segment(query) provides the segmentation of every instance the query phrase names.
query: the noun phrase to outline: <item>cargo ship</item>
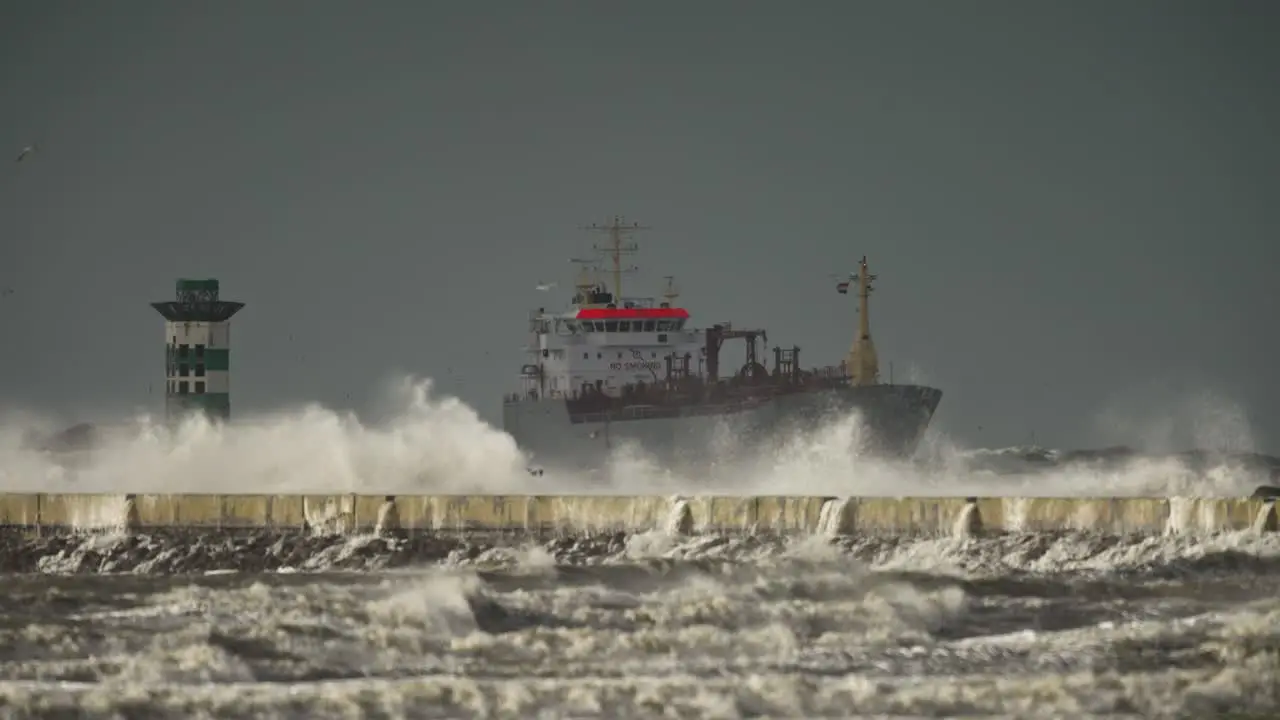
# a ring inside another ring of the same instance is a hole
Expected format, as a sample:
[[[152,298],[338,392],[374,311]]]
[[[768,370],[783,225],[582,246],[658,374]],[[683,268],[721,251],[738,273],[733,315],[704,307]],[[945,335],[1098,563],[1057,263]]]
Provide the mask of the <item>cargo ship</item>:
[[[572,260],[582,266],[568,307],[559,312],[540,308],[530,314],[528,328],[531,338],[520,373],[521,389],[503,397],[503,427],[532,461],[531,472],[602,470],[615,450],[624,447],[667,468],[703,469],[717,461],[717,448],[727,439],[734,446],[766,451],[830,420],[858,412],[862,427],[854,453],[903,458],[914,453],[943,395],[939,388],[881,381],[877,354],[871,337],[868,310],[874,280],[864,255],[856,272],[837,279],[836,292],[848,295],[853,289],[859,302],[857,330],[849,353],[838,365],[804,368],[799,346],[768,348],[768,331],[718,323],[702,328],[693,327],[689,310],[676,304],[678,294],[671,276],[660,298],[623,295],[622,282],[622,257],[639,251],[630,235],[646,228],[614,218],[611,223],[587,228],[608,235],[610,242],[593,248],[612,264],[612,286],[600,281],[610,271],[591,260]],[[724,353],[726,341],[743,341],[741,360],[730,360]],[[553,283],[538,286],[546,292]]]

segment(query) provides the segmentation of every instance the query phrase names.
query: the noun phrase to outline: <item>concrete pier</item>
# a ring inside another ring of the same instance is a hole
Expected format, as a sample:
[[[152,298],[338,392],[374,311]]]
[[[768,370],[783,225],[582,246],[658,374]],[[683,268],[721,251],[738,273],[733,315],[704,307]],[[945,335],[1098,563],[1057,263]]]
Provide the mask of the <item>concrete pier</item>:
[[[134,494],[0,494],[0,526],[52,532],[111,528],[142,531],[152,528],[180,528],[194,530],[274,529],[329,533],[410,533],[426,531],[483,531],[548,533],[639,532],[654,530],[683,533],[772,532],[842,535],[870,534],[947,535],[1047,531],[1091,531],[1107,534],[1211,533],[1233,531],[1276,532],[1277,522],[1276,498],[969,498],[953,497],[689,496],[358,495]]]

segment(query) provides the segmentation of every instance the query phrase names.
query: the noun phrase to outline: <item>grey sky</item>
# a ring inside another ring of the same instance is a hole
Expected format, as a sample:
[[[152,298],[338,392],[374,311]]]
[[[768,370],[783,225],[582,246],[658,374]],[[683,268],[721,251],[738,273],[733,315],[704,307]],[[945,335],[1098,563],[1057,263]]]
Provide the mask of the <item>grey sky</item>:
[[[29,162],[0,164],[0,282],[16,292],[0,300],[0,399],[61,412],[160,408],[163,321],[146,303],[171,297],[176,276],[218,276],[225,297],[249,304],[234,322],[233,405],[238,413],[307,400],[364,408],[391,372],[430,375],[493,421],[520,365],[527,310],[545,300],[535,282],[570,277],[566,260],[594,240],[575,228],[620,213],[652,225],[632,288],[675,273],[695,319],[768,327],[771,343],[801,344],[806,364],[834,364],[850,343],[854,305],[827,278],[867,253],[881,279],[871,318],[882,360],[946,390],[937,423],[959,441],[996,447],[1029,439],[1063,447],[1129,441],[1097,422],[1109,410],[1154,420],[1209,390],[1246,408],[1261,449],[1280,450],[1276,268],[1280,107],[1276,88],[1280,5],[1263,2],[508,3],[376,2],[69,2],[10,0],[0,10],[0,138],[14,153],[33,140],[42,148]]]

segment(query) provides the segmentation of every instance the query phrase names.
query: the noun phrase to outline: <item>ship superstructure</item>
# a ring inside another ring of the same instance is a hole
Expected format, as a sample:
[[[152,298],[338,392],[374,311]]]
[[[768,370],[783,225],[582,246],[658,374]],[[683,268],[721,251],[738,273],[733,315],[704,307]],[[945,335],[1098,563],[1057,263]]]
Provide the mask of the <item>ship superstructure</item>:
[[[690,326],[690,311],[674,303],[679,294],[670,276],[661,299],[621,294],[622,256],[639,251],[629,235],[643,227],[615,218],[611,224],[589,228],[608,235],[610,243],[596,249],[613,262],[607,270],[583,260],[568,310],[559,313],[540,308],[529,317],[530,344],[521,371],[521,391],[505,397],[503,426],[542,466],[597,467],[611,447],[626,440],[661,460],[688,463],[706,455],[711,436],[726,429],[737,439],[757,446],[803,430],[831,415],[860,410],[867,430],[864,450],[897,455],[912,453],[942,396],[938,388],[881,383],[868,320],[868,299],[875,276],[869,275],[866,257],[850,280],[858,282],[859,322],[851,352],[840,365],[805,370],[800,366],[800,347],[773,346],[771,368],[759,352],[769,342],[765,329],[738,329],[725,322],[700,329]],[[721,351],[727,340],[743,340],[742,362],[727,360]],[[612,274],[612,288],[600,281],[600,274]],[[850,282],[841,282],[836,289],[846,294]]]

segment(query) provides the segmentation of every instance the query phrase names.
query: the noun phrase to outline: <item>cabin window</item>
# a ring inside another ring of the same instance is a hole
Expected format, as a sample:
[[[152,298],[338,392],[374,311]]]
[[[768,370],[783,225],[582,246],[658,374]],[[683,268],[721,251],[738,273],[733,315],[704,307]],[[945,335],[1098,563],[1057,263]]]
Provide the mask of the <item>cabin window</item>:
[[[631,321],[623,321],[619,321],[619,332],[631,332]]]
[[[670,330],[672,322],[668,320],[660,320],[656,322],[656,332],[666,332]]]
[[[618,321],[605,321],[605,332],[618,332]]]
[[[665,334],[659,334],[657,337],[658,342],[662,343],[666,343],[668,340],[668,336]]]
[[[623,356],[622,352],[617,352],[617,356],[620,360]]]
[[[595,321],[594,324],[595,331],[600,332],[604,332],[605,326],[603,321]]]
[[[565,327],[569,334],[573,334],[577,333],[578,329],[577,323],[574,321],[565,321]]]
[[[657,356],[657,355],[656,351],[652,352],[651,353],[651,358],[656,358]]]
[[[644,321],[644,332],[655,332],[655,321],[651,320],[646,320],[648,321]]]
[[[204,377],[206,368],[204,364],[200,363],[195,366],[194,375],[197,377]]]
[[[205,382],[201,381],[194,382],[194,394],[205,394]]]
[[[585,353],[584,351],[583,355],[583,359],[589,359],[589,353]]]
[[[597,352],[597,359],[602,359],[602,353]]]

